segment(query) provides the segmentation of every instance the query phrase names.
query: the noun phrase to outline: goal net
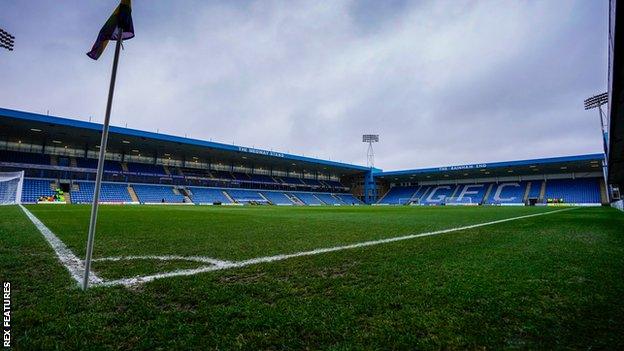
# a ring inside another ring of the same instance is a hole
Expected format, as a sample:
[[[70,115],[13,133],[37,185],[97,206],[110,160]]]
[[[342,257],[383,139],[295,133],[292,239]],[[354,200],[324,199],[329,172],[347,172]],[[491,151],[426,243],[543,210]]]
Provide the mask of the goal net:
[[[420,201],[419,200],[418,198],[399,198],[399,200],[398,200],[400,205],[418,205]]]
[[[472,199],[473,198],[464,196],[465,197],[458,198],[460,197],[447,197],[445,200],[445,204],[448,205],[471,205],[475,204]]]
[[[0,205],[6,205],[17,204],[21,203],[22,191],[23,186],[24,172],[20,171],[21,172],[0,172]]]

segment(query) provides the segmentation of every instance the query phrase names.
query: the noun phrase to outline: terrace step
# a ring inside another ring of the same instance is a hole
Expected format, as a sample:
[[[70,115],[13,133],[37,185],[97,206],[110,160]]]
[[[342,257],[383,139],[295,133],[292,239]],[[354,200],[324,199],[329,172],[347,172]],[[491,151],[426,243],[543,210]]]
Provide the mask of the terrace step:
[[[491,183],[485,193],[483,198],[481,202],[481,204],[485,204],[489,198],[490,195],[492,190],[493,190],[494,184],[495,183]]]
[[[137,195],[132,186],[128,185],[127,190],[133,202],[140,202]]]
[[[330,195],[340,203],[346,205],[346,201],[345,203],[340,197],[335,195],[336,194],[332,194]]]
[[[227,193],[224,189],[222,192],[231,203],[238,203],[229,195],[231,194]]]
[[[266,201],[268,202],[266,203],[272,204],[272,202],[268,200],[262,192],[258,192],[259,195]]]
[[[296,196],[294,194],[288,193],[284,193],[295,205],[304,206],[305,206],[305,203]]]
[[[329,204],[325,202],[320,199],[316,194],[312,194],[313,197],[318,200],[321,204],[327,205]]]
[[[452,195],[451,193],[451,198],[455,198],[457,194],[457,193],[461,187],[462,186],[456,185],[455,186],[455,190],[454,188]]]
[[[530,192],[533,182],[528,182],[523,199],[523,202],[526,204],[528,200]]]
[[[388,188],[388,190],[384,193],[382,197],[378,199],[377,203],[381,203],[382,201],[390,191],[393,188]]]

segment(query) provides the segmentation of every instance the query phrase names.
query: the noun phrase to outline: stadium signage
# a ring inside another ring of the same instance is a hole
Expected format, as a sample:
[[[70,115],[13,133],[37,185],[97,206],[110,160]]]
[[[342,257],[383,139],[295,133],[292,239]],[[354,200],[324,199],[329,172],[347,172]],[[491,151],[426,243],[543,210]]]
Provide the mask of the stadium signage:
[[[459,170],[474,169],[481,168],[485,168],[488,166],[485,164],[474,164],[472,165],[462,165],[458,166],[442,167],[438,168],[439,171],[448,171]]]
[[[3,347],[6,348],[11,347],[11,282],[3,282]]]
[[[239,152],[244,152],[269,156],[279,157],[283,158],[284,154],[282,153],[264,150],[252,148],[243,147],[239,147]]]

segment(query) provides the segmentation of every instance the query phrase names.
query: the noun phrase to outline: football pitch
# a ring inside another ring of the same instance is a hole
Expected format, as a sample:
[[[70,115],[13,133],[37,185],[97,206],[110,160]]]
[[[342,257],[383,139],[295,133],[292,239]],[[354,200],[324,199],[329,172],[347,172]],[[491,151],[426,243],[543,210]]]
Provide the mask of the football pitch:
[[[40,230],[25,214],[30,213],[75,257],[84,258],[90,206],[0,206],[1,279],[11,282],[13,346],[18,349],[63,349],[86,348],[113,349],[336,349],[579,348],[618,349],[624,344],[624,214],[609,208],[459,207],[336,207],[102,206],[99,214],[92,270],[98,281],[85,293]]]

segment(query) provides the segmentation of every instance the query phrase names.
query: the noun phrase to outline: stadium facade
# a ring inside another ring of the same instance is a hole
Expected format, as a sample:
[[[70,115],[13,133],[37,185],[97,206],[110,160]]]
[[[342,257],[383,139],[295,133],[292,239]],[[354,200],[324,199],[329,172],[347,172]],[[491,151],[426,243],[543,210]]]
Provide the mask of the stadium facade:
[[[265,150],[118,127],[111,127],[101,200],[106,203],[255,204],[294,205],[357,205],[361,204],[482,205],[562,204],[593,205],[608,204],[610,195],[605,180],[604,154],[598,154],[384,172],[380,169]],[[58,189],[63,189],[65,203],[90,203],[92,199],[101,129],[100,124],[0,108],[0,172],[24,171],[26,176],[21,200],[27,203],[44,201]]]

